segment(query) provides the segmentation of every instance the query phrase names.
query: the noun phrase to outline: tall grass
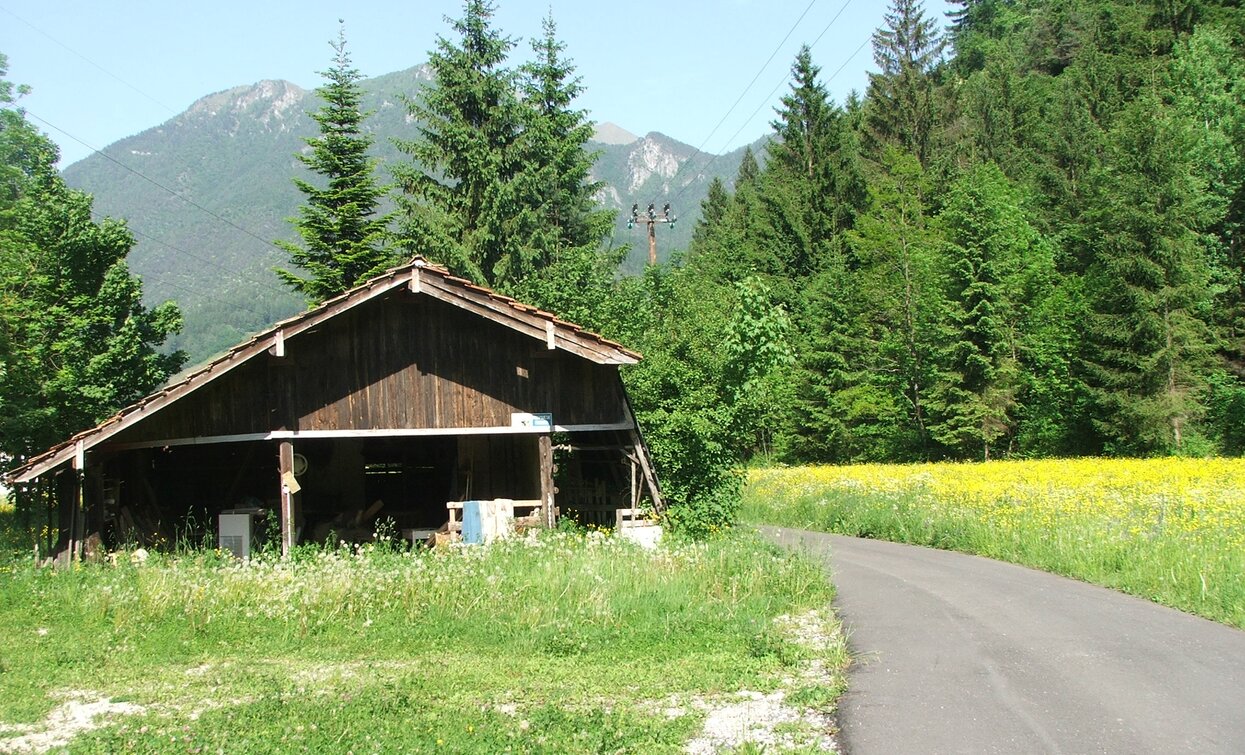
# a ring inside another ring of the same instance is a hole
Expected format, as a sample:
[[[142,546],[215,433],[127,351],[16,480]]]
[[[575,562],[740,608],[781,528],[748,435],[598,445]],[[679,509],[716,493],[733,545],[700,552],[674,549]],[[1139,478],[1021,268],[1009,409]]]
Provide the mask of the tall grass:
[[[518,749],[578,752],[679,750],[698,725],[698,715],[666,716],[662,706],[777,683],[808,650],[774,632],[775,617],[826,608],[832,592],[821,565],[746,537],[649,550],[597,534],[547,533],[531,540],[502,542],[489,547],[407,551],[381,543],[337,550],[306,549],[287,561],[264,557],[245,564],[211,551],[177,557],[153,555],[140,565],[123,553],[118,563],[51,571],[12,561],[0,576],[0,621],[9,638],[0,648],[0,723],[35,721],[67,690],[82,688],[148,706],[149,714],[76,739],[71,750],[194,749],[258,752],[290,749],[412,751],[438,749],[479,752]]]
[[[746,487],[743,517],[749,520],[958,550],[1014,562],[1110,587],[1245,629],[1245,461],[1230,459],[1175,459],[1129,460],[1088,459],[923,465],[873,465],[756,470]]]

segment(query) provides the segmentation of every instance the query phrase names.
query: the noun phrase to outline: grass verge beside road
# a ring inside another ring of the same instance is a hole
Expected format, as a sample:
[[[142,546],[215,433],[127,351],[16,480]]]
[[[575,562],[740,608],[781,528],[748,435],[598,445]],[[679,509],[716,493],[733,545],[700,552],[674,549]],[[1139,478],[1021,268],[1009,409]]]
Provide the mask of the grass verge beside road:
[[[48,741],[77,752],[174,751],[286,752],[290,751],[675,752],[691,745],[711,749],[752,739],[775,751],[823,745],[825,719],[842,687],[846,654],[828,605],[832,590],[821,565],[744,535],[650,551],[598,534],[543,533],[540,537],[485,547],[406,552],[375,543],[353,550],[305,550],[289,561],[259,559],[243,565],[214,552],[131,561],[54,571],[17,560],[0,567],[0,622],[7,634],[0,651],[0,750]],[[63,742],[22,739],[46,734],[65,716],[95,706],[104,713],[93,728]],[[725,735],[713,726],[732,705],[736,712]]]
[[[1096,459],[994,462],[971,464],[877,465],[759,469],[750,473],[742,515],[748,521],[882,539],[967,552],[1013,562],[1110,587],[1245,629],[1245,459],[1169,459],[1143,460]]]

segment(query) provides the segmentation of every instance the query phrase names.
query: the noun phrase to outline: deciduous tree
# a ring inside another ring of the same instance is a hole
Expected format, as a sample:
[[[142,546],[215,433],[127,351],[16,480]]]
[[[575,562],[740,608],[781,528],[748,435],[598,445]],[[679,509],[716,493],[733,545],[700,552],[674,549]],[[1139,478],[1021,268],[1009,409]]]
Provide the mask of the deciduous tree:
[[[0,55],[0,230],[0,456],[7,468],[93,424],[155,389],[184,362],[182,353],[161,354],[157,349],[169,335],[182,327],[177,306],[170,301],[149,310],[142,304],[142,283],[129,273],[125,260],[134,240],[122,221],[93,219],[91,196],[67,187],[54,167],[59,154],[50,140],[31,126],[13,100],[13,88],[4,78],[6,60]]]

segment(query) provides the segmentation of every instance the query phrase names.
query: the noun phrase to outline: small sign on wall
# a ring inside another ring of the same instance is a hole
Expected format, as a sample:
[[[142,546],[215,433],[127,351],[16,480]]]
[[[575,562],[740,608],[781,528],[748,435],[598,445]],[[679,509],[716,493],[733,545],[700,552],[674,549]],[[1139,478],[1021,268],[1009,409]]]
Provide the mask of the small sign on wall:
[[[553,426],[552,413],[512,413],[512,427],[520,428],[541,429],[552,429]]]

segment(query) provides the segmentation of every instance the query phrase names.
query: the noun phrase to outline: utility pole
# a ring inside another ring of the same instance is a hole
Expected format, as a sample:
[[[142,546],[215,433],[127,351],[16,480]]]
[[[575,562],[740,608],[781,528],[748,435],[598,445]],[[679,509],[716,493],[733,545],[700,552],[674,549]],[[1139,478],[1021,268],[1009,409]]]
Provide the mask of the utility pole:
[[[649,203],[647,210],[646,217],[649,247],[649,265],[657,265],[655,226],[659,219],[656,212],[655,203]],[[670,203],[666,202],[664,206],[660,220],[673,230],[677,217],[672,214]],[[640,220],[638,203],[633,203],[630,219],[628,221],[628,229],[633,228]]]

